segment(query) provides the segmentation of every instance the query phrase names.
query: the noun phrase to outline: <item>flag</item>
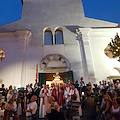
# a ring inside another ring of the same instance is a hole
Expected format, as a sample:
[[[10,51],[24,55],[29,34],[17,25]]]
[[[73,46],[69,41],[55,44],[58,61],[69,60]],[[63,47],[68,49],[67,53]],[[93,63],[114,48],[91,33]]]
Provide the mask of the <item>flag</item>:
[[[38,79],[38,63],[36,66],[36,78],[35,80],[37,83]]]

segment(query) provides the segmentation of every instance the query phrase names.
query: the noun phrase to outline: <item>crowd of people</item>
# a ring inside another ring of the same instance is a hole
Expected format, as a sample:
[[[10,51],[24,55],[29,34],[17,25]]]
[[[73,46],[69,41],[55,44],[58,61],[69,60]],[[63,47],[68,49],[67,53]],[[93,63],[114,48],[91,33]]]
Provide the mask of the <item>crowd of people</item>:
[[[37,120],[37,118],[44,118],[50,120],[66,120],[64,119],[72,120],[76,119],[77,120],[81,120],[79,119],[86,120],[120,120],[120,83],[118,79],[115,83],[112,82],[100,81],[98,85],[97,84],[93,84],[93,86],[90,82],[86,85],[82,79],[79,83],[78,83],[77,79],[73,85],[70,80],[68,83],[60,83],[58,84],[52,83],[51,86],[47,85],[43,85],[41,89],[36,82],[33,88],[32,84],[26,86],[26,88],[20,88],[16,89],[16,87],[13,88],[10,84],[9,89],[5,88],[4,84],[1,85],[0,92],[0,120],[19,120],[23,118],[21,117],[25,114],[26,120]],[[38,112],[38,117],[37,114],[37,110]]]
[[[12,85],[9,86],[9,89],[5,88],[5,86],[6,85],[2,84],[0,90],[0,120],[18,120],[22,119],[23,113],[24,115],[25,113],[26,119],[32,120],[34,117],[36,113],[37,109],[37,97],[40,90],[39,87],[35,84],[34,88],[32,88],[32,84],[26,86],[26,88],[20,88],[16,89],[15,85],[13,89]]]
[[[91,85],[90,81],[86,86],[82,80],[80,83],[80,87],[79,85],[77,81],[76,80],[75,86],[78,90],[80,94],[81,103],[83,112],[83,118],[85,118],[85,120],[120,120],[120,81],[118,80],[117,80],[114,82],[106,82],[105,80],[101,80],[98,85],[96,84]]]

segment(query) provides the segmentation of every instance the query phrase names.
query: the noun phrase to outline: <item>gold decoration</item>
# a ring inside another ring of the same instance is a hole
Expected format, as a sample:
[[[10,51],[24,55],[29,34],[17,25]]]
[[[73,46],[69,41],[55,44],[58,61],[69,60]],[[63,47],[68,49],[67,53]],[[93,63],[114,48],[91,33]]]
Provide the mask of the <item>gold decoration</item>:
[[[115,36],[115,38],[111,40],[111,41],[105,49],[104,52],[107,56],[111,58],[115,58],[119,57],[119,58],[118,62],[120,59],[120,38],[118,34],[118,32]]]
[[[2,61],[5,57],[5,53],[0,47],[0,61]]]

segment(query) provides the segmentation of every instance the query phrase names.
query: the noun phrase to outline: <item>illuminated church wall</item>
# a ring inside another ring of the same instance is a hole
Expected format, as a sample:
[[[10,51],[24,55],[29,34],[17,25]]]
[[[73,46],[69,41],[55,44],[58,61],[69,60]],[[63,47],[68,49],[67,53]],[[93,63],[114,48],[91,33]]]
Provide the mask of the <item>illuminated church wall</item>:
[[[23,63],[24,53],[25,43],[28,38],[27,38],[29,35],[29,31],[15,31],[13,32],[8,32],[0,33],[0,47],[4,50],[5,54],[5,58],[0,62],[0,80],[2,80],[4,84],[8,87],[10,84],[13,85],[20,86],[22,77],[21,74],[23,70]],[[25,39],[26,36],[26,41]]]
[[[36,71],[36,64],[40,65],[40,61],[46,56],[50,54],[60,54],[67,58],[71,66],[71,70],[73,70],[74,80],[80,80],[80,77],[84,77],[86,84],[89,80],[93,83],[102,79],[106,79],[106,76],[111,75],[112,66],[111,68],[112,63],[110,65],[106,64],[107,60],[111,61],[104,53],[104,49],[108,43],[111,37],[115,37],[114,36],[118,30],[117,28],[113,28],[116,30],[114,32],[112,28],[107,32],[105,28],[99,30],[103,32],[101,32],[95,27],[115,27],[118,25],[117,24],[98,20],[87,18],[85,19],[82,4],[82,0],[24,0],[23,7],[23,12],[22,19],[18,21],[8,24],[0,26],[0,46],[5,52],[6,56],[0,64],[0,80],[2,80],[8,87],[10,84],[18,86],[17,87],[21,84],[23,87],[27,84],[35,81]],[[61,27],[63,31],[64,44],[60,45],[43,45],[43,31],[45,27],[50,27],[54,36],[54,31],[57,27]],[[88,73],[85,79],[83,69],[82,59],[83,61],[85,60],[81,56],[81,51],[82,53],[81,47],[78,40],[76,40],[75,33],[76,28],[80,28],[81,34],[82,32],[83,42],[87,64]],[[10,32],[10,35],[3,37],[3,32]],[[23,32],[11,33],[16,30],[20,30]],[[92,29],[90,27],[94,27],[96,28]],[[39,65],[39,73],[40,71],[40,67]],[[102,74],[101,71],[105,71]]]
[[[111,38],[115,39],[114,38],[117,32],[120,36],[120,28],[89,28],[80,28],[80,29],[83,34],[83,39],[82,37],[84,44],[85,50],[87,62],[88,68],[88,79],[89,79],[91,75],[90,75],[92,71],[94,73],[95,77],[97,83],[102,80],[107,80],[107,77],[112,76],[120,76],[120,73],[113,67],[119,67],[120,69],[120,62],[116,61],[119,59],[115,58],[110,58],[105,55],[104,50],[111,41]]]

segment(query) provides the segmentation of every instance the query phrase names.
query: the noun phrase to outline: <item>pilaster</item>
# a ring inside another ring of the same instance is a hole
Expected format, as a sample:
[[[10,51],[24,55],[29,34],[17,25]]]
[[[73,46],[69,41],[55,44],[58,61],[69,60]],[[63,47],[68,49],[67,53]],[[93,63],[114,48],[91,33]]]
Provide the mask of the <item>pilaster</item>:
[[[83,74],[84,79],[85,83],[92,82],[90,83],[94,83],[96,82],[95,78],[94,65],[93,61],[92,54],[90,46],[89,33],[89,31],[92,29],[88,28],[78,28],[76,31],[76,40],[77,40],[79,41],[80,49],[81,56],[82,60]]]

